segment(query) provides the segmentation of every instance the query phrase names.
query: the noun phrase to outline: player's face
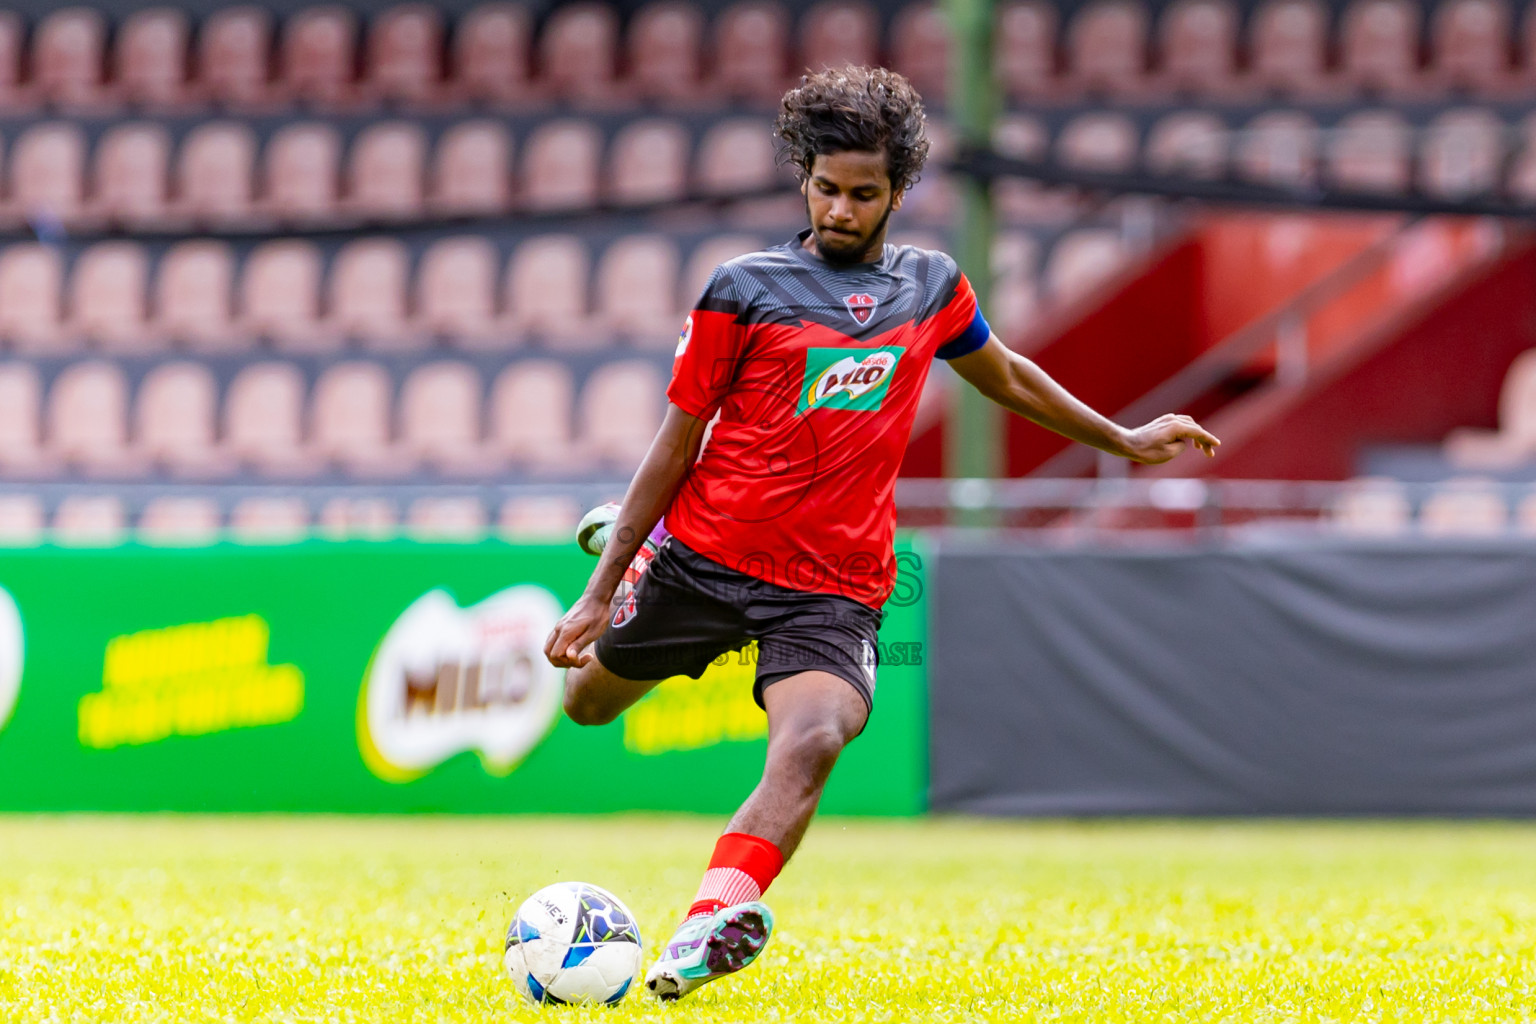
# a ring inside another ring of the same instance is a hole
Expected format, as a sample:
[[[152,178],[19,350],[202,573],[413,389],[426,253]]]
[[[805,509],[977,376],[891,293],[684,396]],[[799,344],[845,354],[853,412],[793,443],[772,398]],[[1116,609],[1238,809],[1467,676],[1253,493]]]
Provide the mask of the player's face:
[[[853,263],[880,258],[889,214],[901,205],[901,194],[893,194],[885,153],[881,152],[844,151],[816,156],[803,188],[816,248],[823,258],[832,263]]]

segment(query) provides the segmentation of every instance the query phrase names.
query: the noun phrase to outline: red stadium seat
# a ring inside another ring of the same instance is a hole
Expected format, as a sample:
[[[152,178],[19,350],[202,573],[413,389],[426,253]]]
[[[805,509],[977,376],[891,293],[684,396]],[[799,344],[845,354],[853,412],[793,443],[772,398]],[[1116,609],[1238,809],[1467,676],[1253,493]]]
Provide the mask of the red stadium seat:
[[[948,91],[950,53],[953,45],[946,15],[940,7],[932,3],[916,3],[903,8],[894,18],[891,29],[892,48],[891,67],[906,76],[926,100],[937,103],[944,99]]]
[[[1248,124],[1241,134],[1238,147],[1237,161],[1242,177],[1250,181],[1281,186],[1302,186],[1311,184],[1316,179],[1319,143],[1318,126],[1308,115],[1298,112],[1276,111],[1258,116]]]
[[[407,531],[417,540],[432,542],[459,542],[470,543],[483,539],[489,527],[484,503],[478,497],[458,496],[428,496],[412,500],[406,515]]]
[[[1521,87],[1529,89],[1536,80],[1536,6],[1528,5],[1521,23],[1518,45],[1519,50],[1518,61],[1519,68],[1517,73]]]
[[[360,339],[373,349],[398,349],[414,347],[419,338],[407,323],[406,299],[408,291],[408,254],[404,244],[395,238],[358,238],[343,246],[332,262],[329,282],[328,331],[340,337]]]
[[[61,330],[63,272],[60,257],[54,248],[38,243],[18,243],[0,249],[0,336],[14,349],[25,352],[45,353],[65,348],[65,337]]]
[[[140,513],[137,534],[145,544],[168,546],[199,546],[215,543],[222,527],[222,515],[216,501],[212,498],[197,496],[160,496],[149,500]]]
[[[134,442],[139,453],[157,465],[178,474],[211,475],[233,468],[222,457],[216,444],[215,427],[218,399],[216,382],[211,371],[200,362],[178,361],[159,365],[147,373],[139,387],[135,410]]]
[[[503,104],[523,99],[530,91],[530,59],[532,32],[530,10],[525,4],[494,2],[479,5],[460,18],[453,42],[453,79],[451,87],[455,94],[467,100]]]
[[[1326,91],[1329,77],[1326,68],[1328,17],[1326,8],[1317,0],[1268,0],[1253,14],[1251,34],[1251,76],[1257,86],[1272,94],[1307,95]]]
[[[373,17],[369,25],[365,88],[371,96],[403,103],[426,103],[436,98],[442,87],[443,24],[437,9],[426,3],[407,3],[389,9]]]
[[[1135,165],[1138,148],[1137,130],[1133,121],[1124,114],[1109,112],[1094,112],[1080,115],[1062,129],[1056,141],[1057,159],[1067,166],[1101,172],[1128,170]]]
[[[710,237],[699,243],[689,256],[681,276],[678,309],[690,310],[702,295],[709,278],[718,266],[732,259],[762,249],[762,240],[754,235],[744,234],[724,234]]]
[[[783,7],[772,0],[747,0],[726,8],[717,18],[713,33],[713,68],[709,91],[724,99],[764,105],[776,104],[788,80],[787,57],[789,50],[789,18]]]
[[[580,2],[556,8],[547,21],[540,40],[542,85],[557,99],[580,105],[606,104],[616,97],[616,69],[618,42],[618,20],[614,8],[605,4]]]
[[[141,228],[153,225],[166,215],[170,152],[170,142],[166,131],[156,124],[126,123],[113,126],[104,133],[96,149],[92,207],[101,217],[121,225]]]
[[[400,402],[401,445],[410,457],[425,462],[442,473],[480,475],[495,468],[482,442],[482,381],[474,367],[460,362],[442,361],[423,365],[411,371],[402,384]]]
[[[265,149],[262,206],[265,212],[283,222],[301,224],[323,222],[337,217],[339,202],[341,143],[335,128],[323,123],[300,122],[284,126],[271,136]]]
[[[508,265],[506,288],[506,328],[513,339],[532,334],[541,337],[549,344],[565,349],[603,347],[607,339],[593,336],[589,323],[587,298],[590,258],[585,244],[575,235],[545,235],[527,239],[516,248]]]
[[[574,387],[570,371],[563,363],[542,359],[530,359],[513,363],[500,373],[493,388],[488,442],[493,452],[525,469],[561,468],[571,472],[583,467],[572,447]]]
[[[200,91],[212,102],[226,107],[243,108],[261,105],[270,99],[270,58],[272,42],[272,18],[263,7],[241,5],[215,10],[203,21],[199,35],[197,81]]]
[[[562,541],[574,532],[582,514],[582,507],[570,496],[554,494],[512,497],[503,502],[498,513],[497,530],[508,540],[534,542]]]
[[[109,363],[94,360],[73,363],[60,372],[52,385],[47,408],[47,445],[51,454],[77,468],[92,474],[129,475],[142,468],[129,457],[126,430],[128,399],[128,386],[123,370]]]
[[[407,122],[380,122],[365,128],[353,142],[348,165],[347,188],[344,205],[352,213],[374,221],[419,218],[424,210],[424,185],[426,150],[426,140],[421,128]]]
[[[581,208],[595,203],[598,196],[598,171],[602,142],[595,125],[586,120],[569,119],[545,123],[532,133],[524,150],[523,175],[523,199],[526,206],[535,211]]]
[[[58,543],[73,546],[100,546],[120,543],[126,528],[126,513],[121,499],[113,495],[77,495],[68,495],[60,501],[55,511],[53,522],[53,532]]]
[[[1039,243],[1028,232],[1008,231],[997,235],[992,249],[993,287],[986,313],[993,332],[1010,343],[1014,342],[1028,330],[1035,316],[1038,304],[1038,286]]]
[[[1448,199],[1457,199],[1496,194],[1501,184],[1500,178],[1505,159],[1505,124],[1495,115],[1482,107],[1447,111],[1430,123],[1420,148],[1420,187],[1429,194]]]
[[[25,473],[42,474],[47,464],[42,445],[41,425],[42,411],[42,385],[37,369],[28,362],[8,361],[0,364],[0,471],[7,473]]]
[[[320,533],[331,539],[361,539],[378,540],[391,538],[397,534],[397,510],[393,501],[386,498],[350,498],[341,497],[328,500],[322,507],[318,519]]]
[[[234,272],[233,255],[227,243],[209,240],[194,240],[176,243],[160,258],[150,330],[166,339],[198,350],[212,351],[236,346],[241,341],[232,321],[231,304]]]
[[[253,497],[241,499],[231,511],[229,527],[232,538],[239,543],[252,544],[282,544],[300,541],[306,536],[309,526],[309,509],[304,499],[291,497]]]
[[[1088,92],[1116,96],[1132,96],[1144,90],[1148,43],[1148,16],[1145,8],[1135,0],[1095,0],[1078,12],[1069,28],[1068,45],[1068,68],[1073,85]]]
[[[311,416],[311,445],[319,456],[350,471],[365,475],[393,475],[409,469],[409,463],[395,447],[390,431],[392,387],[388,372],[376,362],[355,361],[336,364],[322,373],[315,386]]]
[[[999,80],[1007,96],[1022,100],[1037,99],[1051,94],[1056,87],[1058,18],[1055,7],[1041,0],[1016,0],[998,7],[994,60]]]
[[[1070,190],[1050,188],[1024,178],[1001,178],[992,183],[992,193],[998,217],[1005,222],[1022,224],[1052,222],[1070,217],[1076,208]],[[1039,118],[1024,114],[1005,114],[998,119],[993,128],[992,145],[1001,154],[1022,160],[1042,161],[1047,158],[1050,148],[1049,131]]]
[[[701,55],[703,44],[703,17],[699,5],[675,0],[661,0],[649,4],[636,13],[629,29],[627,47],[629,72],[624,91],[646,101],[672,105],[696,105],[707,95],[701,88]]]
[[[1512,14],[1508,4],[1502,0],[1449,0],[1434,11],[1432,36],[1432,73],[1439,86],[1481,92],[1491,92],[1509,84],[1511,69]]]
[[[495,296],[498,276],[498,255],[492,243],[484,237],[471,235],[437,240],[423,254],[417,278],[416,307],[416,328],[425,335],[450,338],[464,348],[482,348],[504,339],[504,332],[498,322]]]
[[[447,130],[440,136],[434,155],[431,188],[427,203],[436,214],[450,216],[491,216],[503,214],[510,208],[512,195],[511,165],[512,157],[512,139],[504,125],[497,121],[481,120],[460,123]]]
[[[79,255],[72,269],[66,329],[70,335],[91,341],[105,349],[130,350],[147,346],[152,342],[146,328],[148,262],[144,250],[136,242],[110,241],[94,244]]]
[[[101,12],[87,7],[70,7],[53,11],[38,24],[32,45],[33,80],[44,100],[61,109],[75,109],[100,104],[104,98],[103,84],[105,57],[106,24]]]
[[[1155,124],[1149,133],[1145,156],[1146,166],[1157,174],[1176,175],[1200,179],[1222,178],[1227,168],[1228,150],[1228,131],[1221,119],[1212,113],[1186,111],[1167,115]]]
[[[618,361],[605,364],[591,372],[581,390],[577,414],[578,426],[577,444],[585,454],[614,471],[630,472],[638,465],[660,425],[665,401],[665,382],[653,364],[639,361]]]
[[[183,139],[177,165],[177,187],[175,201],[178,211],[202,224],[221,226],[251,221],[254,210],[254,168],[256,152],[256,137],[247,125],[231,122],[209,122],[196,127]]]
[[[698,187],[704,194],[721,195],[771,188],[778,180],[770,125],[756,118],[734,118],[717,122],[708,129],[700,143],[697,160]]]
[[[1162,14],[1160,29],[1160,72],[1162,80],[1177,92],[1204,95],[1223,95],[1228,93],[1234,81],[1237,51],[1238,13],[1231,0],[1178,0]]]
[[[630,122],[617,133],[610,147],[608,171],[605,177],[608,198],[620,204],[634,204],[665,201],[680,198],[686,191],[691,141],[687,131],[680,123],[668,120],[645,119]]]
[[[1356,88],[1375,93],[1401,94],[1412,88],[1418,76],[1420,17],[1419,8],[1410,0],[1355,0],[1343,13],[1340,31],[1340,52],[1341,74],[1346,82]]]
[[[269,338],[283,348],[308,349],[326,347],[329,340],[319,321],[320,253],[312,243],[295,240],[265,242],[251,252],[243,266],[238,321],[241,331],[250,337]]]
[[[1412,129],[1399,114],[1391,111],[1364,111],[1349,116],[1336,126],[1331,136],[1328,154],[1331,182],[1335,187],[1374,192],[1397,192],[1405,190],[1409,185]]]
[[[673,350],[683,320],[676,303],[680,258],[676,244],[667,236],[656,234],[635,234],[621,237],[610,244],[597,264],[595,286],[596,321],[599,327],[612,335],[628,338],[635,346]]]
[[[147,108],[171,108],[187,100],[187,65],[190,28],[186,14],[179,9],[164,7],[141,10],[129,15],[119,31],[115,46],[115,88],[119,96],[128,102]]]
[[[1056,242],[1051,251],[1044,274],[1046,287],[1053,301],[1059,305],[1074,302],[1102,287],[1126,266],[1127,255],[1117,231],[1098,228],[1085,228],[1068,233]]]
[[[46,516],[41,499],[36,494],[0,494],[0,544],[11,547],[35,546],[43,541]]]
[[[229,457],[259,471],[285,475],[304,475],[318,468],[304,450],[303,424],[305,387],[303,376],[292,363],[266,362],[246,366],[231,380],[223,411],[223,447]]]
[[[348,103],[355,97],[357,19],[348,9],[338,6],[325,6],[303,10],[287,19],[284,26],[280,58],[281,87],[290,99],[311,105],[331,107]]]
[[[83,209],[83,181],[85,161],[85,140],[79,128],[70,124],[48,122],[35,125],[25,130],[15,143],[10,164],[10,198],[18,212],[32,221],[58,220],[69,226],[79,218]]]
[[[813,71],[849,65],[872,66],[880,63],[880,24],[877,10],[861,0],[821,0],[806,11],[802,18],[800,32],[800,49],[803,68]]]
[[[0,11],[0,110],[12,110],[29,106],[30,90],[23,84],[23,69],[26,53],[26,33],[20,16],[12,11]]]

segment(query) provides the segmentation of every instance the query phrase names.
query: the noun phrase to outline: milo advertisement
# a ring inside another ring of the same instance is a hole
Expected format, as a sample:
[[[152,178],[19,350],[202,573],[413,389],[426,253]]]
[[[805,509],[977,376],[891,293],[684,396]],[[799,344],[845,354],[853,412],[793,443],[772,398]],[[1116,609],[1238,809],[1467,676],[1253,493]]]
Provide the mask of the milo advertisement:
[[[756,784],[765,751],[767,720],[752,698],[754,647],[721,656],[700,678],[669,678],[610,726],[576,727],[561,713],[564,673],[544,660],[541,646],[556,621],[581,591],[594,562],[571,545],[514,545],[492,540],[474,544],[307,542],[284,547],[29,549],[5,552],[0,568],[0,810],[584,812],[682,810],[721,813],[734,809]],[[831,813],[908,814],[921,811],[926,780],[923,557],[906,540],[898,547],[901,578],[881,629],[876,707],[868,728],[842,757],[822,806]]]

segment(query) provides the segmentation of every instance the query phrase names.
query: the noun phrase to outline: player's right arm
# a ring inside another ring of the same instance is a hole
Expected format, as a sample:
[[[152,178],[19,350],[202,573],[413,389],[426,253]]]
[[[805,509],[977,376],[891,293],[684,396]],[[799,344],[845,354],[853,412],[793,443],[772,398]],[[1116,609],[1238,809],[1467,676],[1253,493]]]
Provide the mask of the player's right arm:
[[[544,653],[553,666],[569,668],[584,665],[593,655],[585,649],[600,636],[608,624],[614,592],[643,541],[660,520],[697,456],[708,423],[669,403],[663,423],[628,487],[606,546],[582,596],[558,622],[545,645]]]

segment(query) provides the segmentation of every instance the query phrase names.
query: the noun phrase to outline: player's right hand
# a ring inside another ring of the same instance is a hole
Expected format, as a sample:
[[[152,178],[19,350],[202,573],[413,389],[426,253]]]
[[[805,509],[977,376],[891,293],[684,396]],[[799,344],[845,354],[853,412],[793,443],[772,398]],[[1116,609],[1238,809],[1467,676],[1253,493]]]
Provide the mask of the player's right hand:
[[[609,622],[610,610],[607,602],[596,600],[584,594],[558,621],[546,642],[544,652],[546,659],[556,668],[574,668],[586,665],[594,656],[588,648],[605,630]]]

